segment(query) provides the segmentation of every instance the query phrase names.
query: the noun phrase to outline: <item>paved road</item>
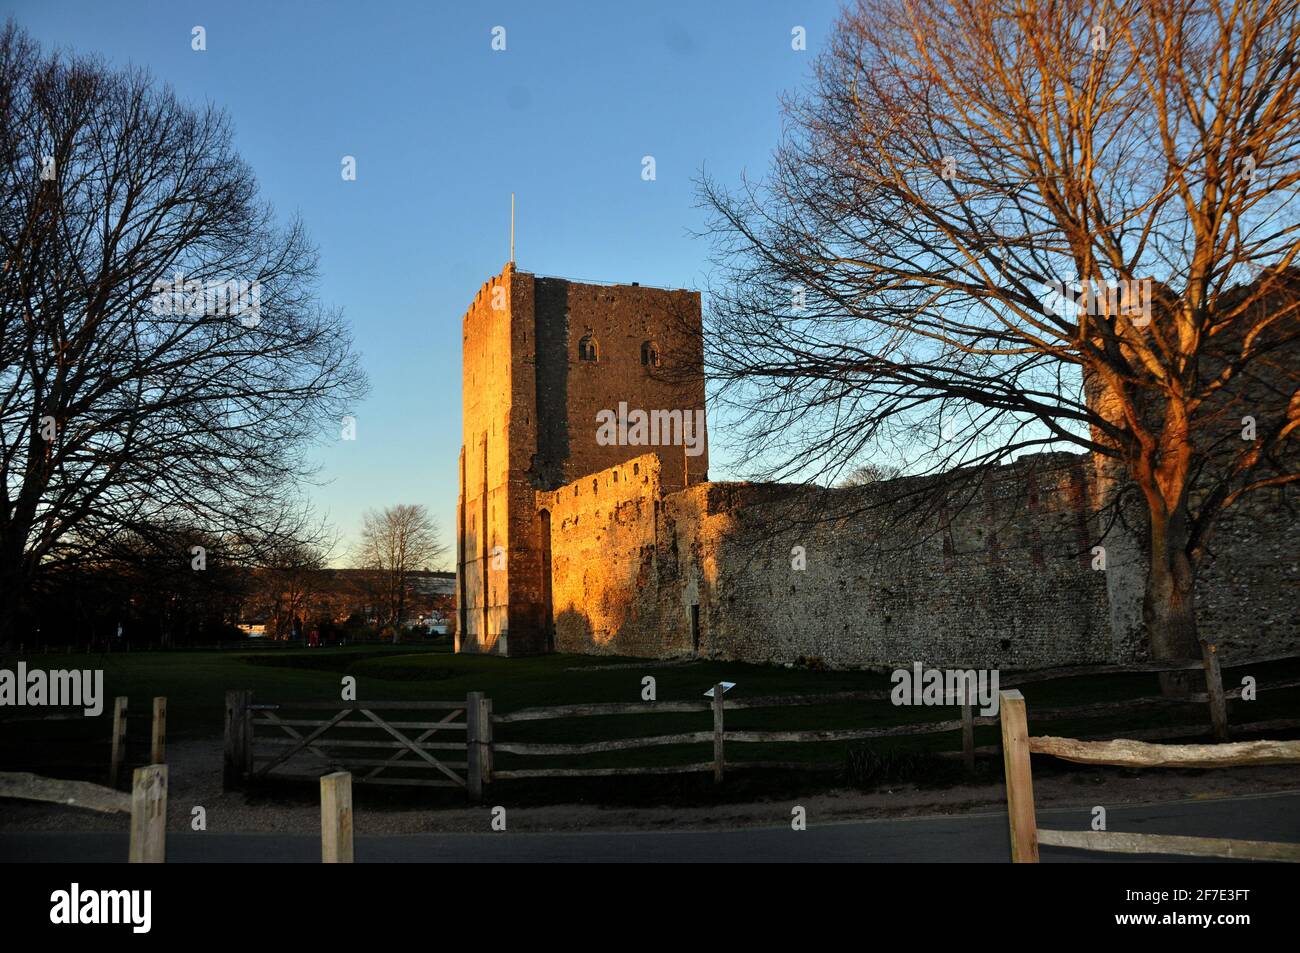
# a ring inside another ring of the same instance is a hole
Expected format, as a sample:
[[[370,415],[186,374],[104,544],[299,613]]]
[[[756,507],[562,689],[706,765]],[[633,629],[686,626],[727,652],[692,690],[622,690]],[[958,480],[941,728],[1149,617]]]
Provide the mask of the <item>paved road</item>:
[[[356,860],[391,862],[704,862],[859,861],[882,862],[997,862],[1009,859],[1006,814],[979,814],[816,825],[814,817],[808,830],[798,833],[785,828],[760,828],[725,831],[648,832],[429,834],[396,836],[358,836],[355,841]],[[1108,811],[1109,830],[1300,842],[1300,793],[1293,793],[1115,808]],[[178,833],[168,834],[168,862],[318,862],[319,839],[310,835]],[[93,833],[0,833],[0,862],[116,862],[127,857],[127,834]],[[1173,858],[1099,854],[1042,847],[1043,862],[1135,862]],[[1040,810],[1039,826],[1071,830],[1087,830],[1091,815],[1087,810]]]

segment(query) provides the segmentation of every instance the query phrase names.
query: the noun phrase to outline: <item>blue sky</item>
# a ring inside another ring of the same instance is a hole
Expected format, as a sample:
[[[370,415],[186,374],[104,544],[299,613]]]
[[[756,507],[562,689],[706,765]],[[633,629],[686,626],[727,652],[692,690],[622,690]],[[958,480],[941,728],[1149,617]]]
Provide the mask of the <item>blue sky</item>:
[[[371,380],[371,395],[357,410],[356,441],[327,440],[316,454],[326,484],[311,493],[349,546],[366,509],[400,503],[425,503],[452,543],[460,430],[460,319],[480,284],[508,258],[510,192],[517,193],[517,259],[521,270],[586,279],[700,288],[707,274],[709,246],[689,233],[703,225],[693,181],[702,169],[729,182],[765,171],[781,127],[779,95],[804,85],[838,8],[834,2],[442,3],[149,2],[145,0],[0,0],[0,8],[45,45],[99,53],[112,64],[145,66],[185,98],[226,108],[234,121],[239,149],[282,217],[299,212],[321,252],[321,299],[344,309]],[[345,182],[340,173],[343,155],[356,157],[357,179]],[[806,28],[808,51],[791,50],[791,29]],[[506,27],[506,51],[490,49],[494,26]],[[191,30],[205,27],[207,51],[191,50]],[[656,181],[641,178],[644,155],[656,157]],[[710,465],[713,479],[729,475],[723,459]]]

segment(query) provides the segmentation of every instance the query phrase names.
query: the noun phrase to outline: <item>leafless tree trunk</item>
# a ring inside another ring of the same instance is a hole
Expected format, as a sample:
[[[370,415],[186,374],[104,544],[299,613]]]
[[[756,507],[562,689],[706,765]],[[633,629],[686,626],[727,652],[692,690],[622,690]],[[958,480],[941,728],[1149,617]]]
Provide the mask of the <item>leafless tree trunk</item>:
[[[1150,569],[1143,616],[1155,658],[1196,657],[1195,574],[1217,517],[1246,493],[1300,478],[1294,434],[1300,421],[1296,191],[1300,178],[1300,35],[1294,2],[963,0],[865,0],[843,14],[809,93],[788,102],[789,127],[768,180],[731,191],[708,179],[702,184],[723,277],[714,291],[706,341],[707,372],[722,385],[720,401],[744,420],[742,461],[765,478],[834,480],[866,459],[916,475],[990,466],[1031,451],[1079,447],[1098,456],[1108,499],[1131,484],[1147,509]]]

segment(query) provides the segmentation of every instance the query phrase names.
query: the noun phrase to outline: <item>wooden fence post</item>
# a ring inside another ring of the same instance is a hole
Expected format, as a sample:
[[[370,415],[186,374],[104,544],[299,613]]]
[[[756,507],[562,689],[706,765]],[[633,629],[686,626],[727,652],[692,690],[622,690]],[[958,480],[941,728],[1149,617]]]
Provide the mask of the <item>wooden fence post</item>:
[[[712,704],[713,710],[713,718],[714,778],[714,784],[719,784],[723,781],[725,760],[724,751],[724,690],[721,682],[714,685]]]
[[[254,765],[255,726],[253,716],[254,691],[250,689],[244,691],[243,724],[242,728],[243,736],[243,772],[246,777],[252,776]]]
[[[492,701],[490,697],[483,697],[480,701],[479,732],[481,752],[480,757],[480,766],[482,781],[485,786],[491,784],[493,775],[493,750]]]
[[[165,750],[166,744],[166,698],[160,696],[153,699],[153,712],[151,746],[151,764],[166,764]]]
[[[1225,697],[1223,688],[1220,663],[1216,644],[1211,642],[1201,642],[1202,661],[1206,679],[1207,693],[1214,736],[1219,741],[1227,741],[1229,737]]]
[[[128,700],[127,696],[117,696],[114,702],[114,708],[109,779],[109,786],[116,789],[125,752]]]
[[[484,697],[482,692],[469,692],[466,697],[467,746],[467,793],[470,802],[476,804],[482,801],[484,776],[486,772],[485,735],[490,729],[490,723],[486,730],[483,724]]]
[[[155,764],[136,769],[133,774],[129,859],[129,863],[163,863],[165,859],[168,769],[166,765]]]
[[[961,710],[963,763],[967,774],[974,772],[974,747],[973,700],[974,686],[963,680],[965,684],[965,690]]]
[[[351,776],[350,772],[340,771],[320,777],[321,799],[322,846],[322,863],[352,863],[354,859],[353,850],[353,820]]]
[[[246,690],[227,690],[226,697],[223,790],[231,790],[241,786],[250,767],[251,757],[251,713],[248,708],[253,692]]]
[[[1000,716],[1011,847],[1012,863],[1037,863],[1039,859],[1025,701],[1021,693],[1015,689],[1000,692]]]

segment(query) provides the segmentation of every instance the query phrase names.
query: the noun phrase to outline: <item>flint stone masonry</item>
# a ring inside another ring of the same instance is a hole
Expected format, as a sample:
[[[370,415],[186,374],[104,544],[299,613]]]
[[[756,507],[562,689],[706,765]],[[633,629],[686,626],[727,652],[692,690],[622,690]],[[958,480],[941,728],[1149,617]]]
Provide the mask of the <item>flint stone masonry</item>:
[[[756,662],[822,664],[831,668],[907,666],[917,659],[943,666],[1033,667],[1146,658],[1145,646],[1113,644],[1107,601],[1107,570],[1094,569],[1093,545],[1100,531],[1088,493],[1091,470],[1086,456],[1061,453],[1026,457],[996,471],[970,506],[917,519],[908,501],[891,502],[906,481],[819,495],[804,488],[742,483],[708,483],[665,494],[658,482],[658,457],[652,453],[536,497],[538,509],[549,513],[556,651],[660,658],[696,656]],[[1244,517],[1224,523],[1219,554],[1205,569],[1200,623],[1230,659],[1297,649],[1296,551],[1291,536],[1261,531],[1275,522]],[[796,545],[804,548],[805,569],[793,569]]]
[[[848,490],[707,481],[707,454],[687,459],[678,449],[598,445],[594,415],[621,402],[647,409],[704,409],[699,378],[662,376],[640,362],[644,341],[698,368],[699,295],[633,286],[597,286],[532,276],[508,267],[482,289],[465,318],[464,433],[458,518],[458,651],[519,655],[550,651],[663,658],[694,657],[868,668],[911,665],[1032,667],[1146,658],[1140,622],[1144,572],[1140,531],[1098,524],[1099,486],[1106,487],[1105,470],[1086,454],[1037,454],[955,484],[938,503],[924,478],[902,478]],[[1220,522],[1197,588],[1201,634],[1219,643],[1226,660],[1300,649],[1300,563],[1293,508],[1281,490],[1252,493]],[[597,361],[581,361],[577,343],[585,337],[596,342]],[[1094,545],[1105,546],[1106,570],[1094,569]]]
[[[1288,501],[1284,488],[1266,488],[1247,495],[1225,513],[1211,539],[1208,553],[1199,571],[1197,594],[1198,625],[1224,648],[1225,658],[1262,656],[1300,649],[1300,535],[1296,531],[1295,501]],[[1145,655],[1144,646],[1129,651]]]
[[[656,657],[700,656],[761,662],[819,662],[829,667],[893,666],[921,659],[938,664],[1027,666],[1104,660],[1110,652],[1103,573],[1092,570],[1082,458],[1037,459],[1006,468],[978,503],[953,514],[899,522],[904,503],[879,507],[884,487],[830,491],[831,500],[805,488],[741,483],[709,483],[665,495],[658,483],[658,458],[651,453],[538,497],[538,507],[550,512],[556,650]],[[1032,502],[1019,491],[1032,463],[1038,485]]]

